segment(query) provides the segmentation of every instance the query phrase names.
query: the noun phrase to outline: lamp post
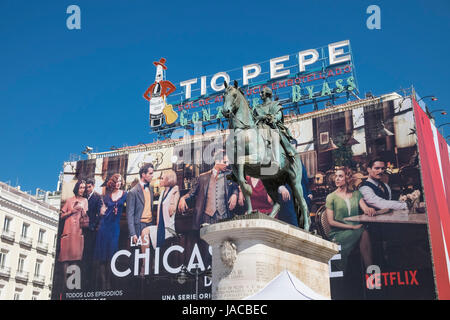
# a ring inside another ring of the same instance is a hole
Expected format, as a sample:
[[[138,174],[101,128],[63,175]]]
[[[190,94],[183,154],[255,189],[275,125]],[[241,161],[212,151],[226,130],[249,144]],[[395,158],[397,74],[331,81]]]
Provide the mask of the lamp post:
[[[432,95],[429,95],[425,96],[416,101],[418,103],[422,100],[426,98],[431,98],[432,101],[436,101],[439,99],[436,96]],[[409,98],[410,99],[412,99],[411,96],[405,96],[407,97],[403,97],[399,104],[399,109],[401,109],[403,101],[404,101]],[[429,116],[428,112],[427,110],[427,116],[428,114]],[[426,109],[428,110],[426,106],[425,105]]]
[[[440,112],[442,116],[443,115],[446,115],[447,113],[445,109],[438,109],[431,111],[429,110],[427,106],[425,106],[425,111],[429,119],[434,120],[434,118],[432,114],[436,112]]]
[[[438,133],[440,130],[439,129],[444,126],[449,125],[450,125],[450,123],[445,123],[443,124],[442,124],[437,127],[437,128]],[[444,130],[442,130],[441,134],[444,135]]]
[[[195,277],[195,300],[199,300],[198,295],[198,281],[200,276],[205,275],[209,277],[211,276],[211,269],[206,269],[208,270],[201,271],[201,268],[198,267],[198,264],[194,264],[194,269],[193,267],[190,271],[185,265],[182,265],[180,274],[178,275],[177,279],[178,283],[183,284],[190,278],[188,277]]]
[[[447,111],[444,109],[436,109],[438,110],[434,110],[429,113],[431,114],[435,112],[441,112],[441,115],[447,115]]]
[[[417,103],[422,100],[426,98],[431,98],[432,101],[436,101],[439,99],[433,95],[427,95],[429,96],[425,96],[421,98],[418,100],[417,99]]]

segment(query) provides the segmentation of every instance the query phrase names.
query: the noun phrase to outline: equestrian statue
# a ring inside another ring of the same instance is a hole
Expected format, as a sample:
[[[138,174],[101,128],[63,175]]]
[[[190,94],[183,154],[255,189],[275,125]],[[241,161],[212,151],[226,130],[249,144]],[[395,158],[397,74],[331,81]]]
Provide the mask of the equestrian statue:
[[[260,96],[263,102],[252,109],[239,86],[235,80],[234,85],[228,85],[225,81],[224,103],[222,113],[229,121],[230,133],[226,142],[226,153],[232,165],[232,173],[229,178],[238,183],[248,204],[246,214],[252,213],[251,197],[252,189],[245,179],[247,175],[261,180],[267,192],[274,204],[270,216],[275,217],[279,211],[281,206],[278,195],[278,187],[287,184],[292,188],[294,200],[294,205],[300,227],[308,232],[310,225],[310,219],[307,205],[303,196],[302,181],[302,162],[294,147],[291,143],[292,137],[288,129],[284,124],[283,114],[280,104],[276,101],[272,101],[272,90],[267,87],[262,88]]]

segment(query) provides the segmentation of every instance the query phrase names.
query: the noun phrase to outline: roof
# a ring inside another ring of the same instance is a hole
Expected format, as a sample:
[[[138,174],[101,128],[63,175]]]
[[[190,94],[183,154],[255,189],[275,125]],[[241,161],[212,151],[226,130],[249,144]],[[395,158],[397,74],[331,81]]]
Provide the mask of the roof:
[[[35,197],[27,193],[2,182],[0,182],[0,188],[4,189],[14,194],[24,198],[43,207],[44,207],[53,211],[59,212],[59,209],[45,202],[37,200]]]

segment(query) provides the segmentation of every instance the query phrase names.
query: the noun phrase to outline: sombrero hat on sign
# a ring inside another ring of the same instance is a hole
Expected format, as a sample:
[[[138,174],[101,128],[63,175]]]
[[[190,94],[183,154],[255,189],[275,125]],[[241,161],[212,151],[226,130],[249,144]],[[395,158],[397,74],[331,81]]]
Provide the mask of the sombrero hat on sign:
[[[167,67],[163,64],[165,64],[166,60],[165,58],[161,58],[160,61],[157,61],[153,62],[155,66],[159,66],[157,65],[163,66],[161,67],[165,70],[167,70]]]

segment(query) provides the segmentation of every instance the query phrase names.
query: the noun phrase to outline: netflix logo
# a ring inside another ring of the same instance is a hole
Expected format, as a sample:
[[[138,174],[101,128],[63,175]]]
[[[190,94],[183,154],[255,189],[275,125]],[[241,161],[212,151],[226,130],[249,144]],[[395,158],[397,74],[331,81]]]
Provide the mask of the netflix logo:
[[[381,289],[384,285],[384,287],[391,286],[418,286],[419,284],[416,277],[417,275],[417,270],[403,270],[405,271],[391,272],[383,272],[369,273],[365,275],[366,279],[366,287],[369,289]]]

